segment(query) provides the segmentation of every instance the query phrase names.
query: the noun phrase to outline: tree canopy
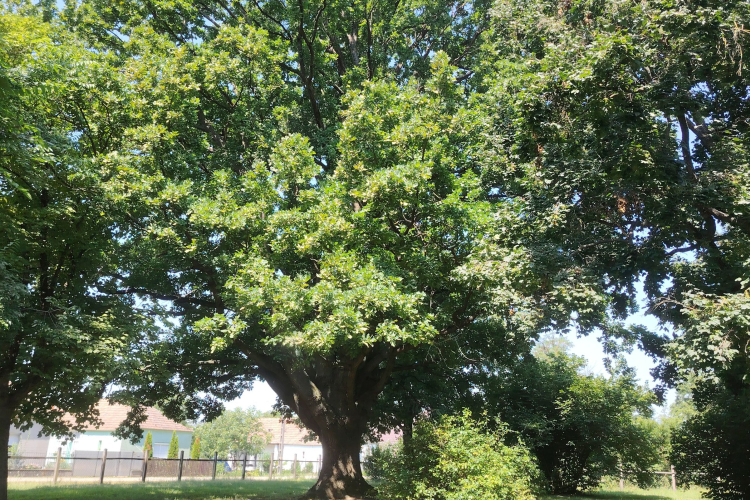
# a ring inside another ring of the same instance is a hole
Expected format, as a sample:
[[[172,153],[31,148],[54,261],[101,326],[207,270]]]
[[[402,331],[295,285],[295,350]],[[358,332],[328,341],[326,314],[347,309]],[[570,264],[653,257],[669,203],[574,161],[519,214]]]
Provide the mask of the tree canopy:
[[[529,221],[524,199],[501,197],[484,180],[486,108],[474,95],[477,58],[490,17],[487,3],[435,2],[417,8],[403,3],[279,2],[121,2],[87,1],[60,14],[74,31],[108,58],[109,76],[118,88],[122,147],[101,159],[116,170],[108,180],[111,210],[119,219],[121,268],[99,287],[102,294],[137,296],[140,302],[173,319],[161,342],[148,344],[137,354],[148,369],[126,384],[137,404],[156,400],[173,416],[215,415],[219,400],[235,396],[257,378],[267,381],[283,401],[320,438],[325,450],[323,472],[310,495],[337,497],[367,491],[359,465],[359,447],[372,419],[372,408],[395,372],[419,369],[430,351],[458,363],[462,347],[479,352],[524,344],[550,321],[564,328],[577,308],[582,329],[595,327],[607,313],[600,278],[568,268],[571,261],[546,243],[542,233],[554,222],[542,217]]]
[[[104,85],[93,55],[62,30],[40,21],[42,13],[32,8],[10,11],[0,7],[0,442],[7,442],[10,425],[26,429],[38,422],[46,433],[61,435],[71,433],[71,421],[62,419],[66,412],[72,415],[72,429],[78,429],[88,421],[96,421],[95,403],[101,398],[107,384],[122,372],[118,362],[132,347],[132,340],[148,330],[145,320],[133,310],[130,298],[95,293],[100,279],[118,269],[115,252],[114,227],[104,192],[102,172],[92,159],[97,155],[88,139],[95,134],[110,134],[110,129],[91,130],[86,123],[87,88]],[[7,455],[0,457],[0,499],[6,499]]]
[[[543,0],[528,2],[499,1],[496,12],[496,86],[490,95],[498,110],[494,123],[498,178],[507,179],[510,173],[517,183],[510,194],[527,193],[534,213],[560,213],[558,240],[562,250],[580,263],[605,275],[613,297],[612,312],[627,313],[639,280],[649,300],[649,310],[667,329],[663,333],[613,326],[604,333],[631,343],[637,342],[661,362],[656,374],[667,386],[688,382],[696,388],[696,406],[700,412],[720,410],[731,400],[732,415],[696,417],[688,434],[696,434],[698,426],[717,439],[727,439],[717,422],[747,414],[748,336],[748,264],[750,256],[750,232],[747,116],[748,76],[742,55],[748,46],[749,4],[741,1],[649,1],[636,4],[589,1],[560,2]],[[716,446],[680,448],[685,441],[678,440],[676,450],[694,482],[716,476],[723,449],[732,457],[739,480],[747,449]],[[747,486],[728,487],[728,469],[719,481],[730,489],[707,483],[714,497],[739,498],[748,495]]]
[[[143,418],[143,406],[157,404],[172,418],[217,417],[223,400],[234,398],[256,380],[267,380],[285,406],[320,438],[325,450],[322,474],[308,496],[322,498],[362,495],[369,489],[360,472],[359,445],[373,424],[409,426],[419,408],[409,402],[460,384],[459,375],[522,357],[542,330],[575,327],[583,334],[600,327],[611,343],[639,344],[662,362],[658,374],[667,385],[695,379],[697,411],[709,411],[713,402],[731,400],[746,413],[750,238],[748,147],[748,73],[744,67],[750,7],[742,0],[648,0],[636,3],[589,0],[404,1],[398,0],[71,0],[64,3],[13,1],[0,20],[0,184],[0,241],[11,242],[0,250],[0,327],[7,356],[0,358],[0,399],[21,401],[10,420],[25,424],[32,410],[66,407],[85,419],[90,403],[117,374],[110,361],[119,361],[116,399],[133,405],[132,424]],[[634,310],[637,285],[642,282],[652,311],[673,334],[623,327],[620,321]],[[55,411],[38,413],[46,426],[62,431]]]

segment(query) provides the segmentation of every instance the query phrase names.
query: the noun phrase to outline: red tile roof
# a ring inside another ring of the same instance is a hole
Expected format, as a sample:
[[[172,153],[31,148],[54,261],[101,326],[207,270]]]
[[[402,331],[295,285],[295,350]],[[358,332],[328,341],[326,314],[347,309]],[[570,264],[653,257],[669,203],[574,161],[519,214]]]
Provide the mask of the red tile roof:
[[[310,440],[304,440],[311,433],[307,428],[299,426],[291,421],[287,420],[284,429],[284,445],[297,445],[320,446],[318,439]],[[270,433],[271,439],[269,444],[279,444],[281,440],[281,427],[282,429],[281,419],[276,417],[265,417],[259,419],[262,425],[263,429]]]
[[[83,430],[114,431],[125,419],[130,408],[126,406],[118,404],[110,404],[107,400],[103,399],[99,401],[96,407],[99,412],[99,419],[103,422],[99,425],[87,424]],[[191,429],[164,416],[158,409],[151,407],[146,407],[147,418],[140,426],[146,431],[153,431],[155,430],[164,431],[193,432]]]
[[[392,445],[398,443],[402,438],[402,433],[400,429],[392,430],[385,434],[381,435],[379,441],[375,444]]]

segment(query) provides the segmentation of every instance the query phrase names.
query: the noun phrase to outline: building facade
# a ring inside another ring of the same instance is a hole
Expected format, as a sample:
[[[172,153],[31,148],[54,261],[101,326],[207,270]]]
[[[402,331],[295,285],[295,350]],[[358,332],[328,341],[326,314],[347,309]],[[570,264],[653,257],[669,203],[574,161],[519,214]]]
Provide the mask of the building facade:
[[[126,418],[129,408],[123,405],[111,404],[105,400],[101,400],[97,405],[100,423],[96,425],[90,424],[71,438],[61,438],[43,435],[41,426],[35,425],[27,431],[11,428],[8,446],[13,447],[14,454],[27,457],[51,457],[56,455],[58,448],[62,450],[62,458],[74,457],[77,452],[97,452],[106,449],[110,452],[133,453],[141,453],[145,444],[145,437],[148,432],[152,433],[153,454],[154,458],[166,458],[173,432],[177,435],[180,450],[188,457],[192,438],[192,429],[169,419],[155,408],[146,408],[147,418],[142,424],[143,437],[135,443],[116,437],[112,434]]]

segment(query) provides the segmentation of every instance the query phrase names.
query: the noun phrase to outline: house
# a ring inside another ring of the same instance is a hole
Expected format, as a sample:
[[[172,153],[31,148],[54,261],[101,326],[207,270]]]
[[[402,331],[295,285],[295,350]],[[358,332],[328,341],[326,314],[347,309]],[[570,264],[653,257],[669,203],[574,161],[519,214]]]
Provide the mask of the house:
[[[271,437],[263,453],[275,460],[281,459],[291,461],[296,457],[299,462],[318,462],[322,457],[322,444],[316,439],[309,440],[310,431],[290,421],[275,417],[259,419],[263,428]]]
[[[88,424],[82,431],[75,433],[72,439],[40,435],[41,429],[40,425],[34,425],[30,430],[22,432],[15,428],[11,428],[10,433],[9,446],[17,446],[16,454],[23,456],[42,456],[51,457],[56,455],[58,447],[62,449],[62,457],[75,456],[76,452],[95,452],[107,449],[108,453],[120,452],[121,456],[128,453],[137,454],[143,450],[146,433],[152,433],[153,457],[166,458],[173,431],[177,435],[180,449],[188,456],[192,438],[192,429],[169,419],[155,408],[146,408],[147,419],[141,425],[144,432],[143,438],[135,444],[111,434],[126,418],[129,407],[117,404],[111,404],[103,398],[97,405],[100,425]]]
[[[265,455],[276,460],[280,458],[285,461],[293,461],[296,455],[297,460],[301,462],[317,462],[322,459],[323,453],[322,445],[317,438],[311,439],[309,430],[296,424],[289,420],[283,421],[279,417],[273,418],[260,418],[262,427],[270,436],[270,440],[264,451]],[[401,431],[391,431],[381,437],[380,442],[364,444],[360,455],[362,457],[370,454],[373,447],[380,445],[394,445],[401,439]]]
[[[10,431],[8,446],[13,455],[17,455],[41,457],[45,457],[49,448],[50,436],[39,436],[43,428],[38,424],[34,424],[31,428],[25,431],[21,431],[15,427],[11,426]]]

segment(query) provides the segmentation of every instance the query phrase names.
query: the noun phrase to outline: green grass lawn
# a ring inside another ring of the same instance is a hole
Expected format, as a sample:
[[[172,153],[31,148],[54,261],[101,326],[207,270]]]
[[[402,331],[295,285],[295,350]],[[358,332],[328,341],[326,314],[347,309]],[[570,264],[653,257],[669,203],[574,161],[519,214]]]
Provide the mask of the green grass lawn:
[[[302,481],[284,480],[264,481],[218,480],[214,481],[191,481],[158,483],[154,482],[130,484],[74,484],[54,486],[37,486],[32,483],[11,483],[9,489],[9,500],[183,500],[217,500],[221,499],[276,500],[289,500],[294,499],[306,491],[315,482],[310,480]]]
[[[299,481],[288,480],[260,481],[217,480],[213,481],[187,481],[179,482],[157,482],[126,484],[72,484],[56,486],[42,486],[31,483],[10,483],[9,500],[159,500],[293,500],[307,490],[312,484],[311,480]],[[673,492],[669,489],[656,489],[648,490],[626,489],[623,493],[618,490],[605,490],[588,493],[580,496],[546,496],[542,500],[593,500],[598,499],[643,500],[700,500],[699,490]]]

